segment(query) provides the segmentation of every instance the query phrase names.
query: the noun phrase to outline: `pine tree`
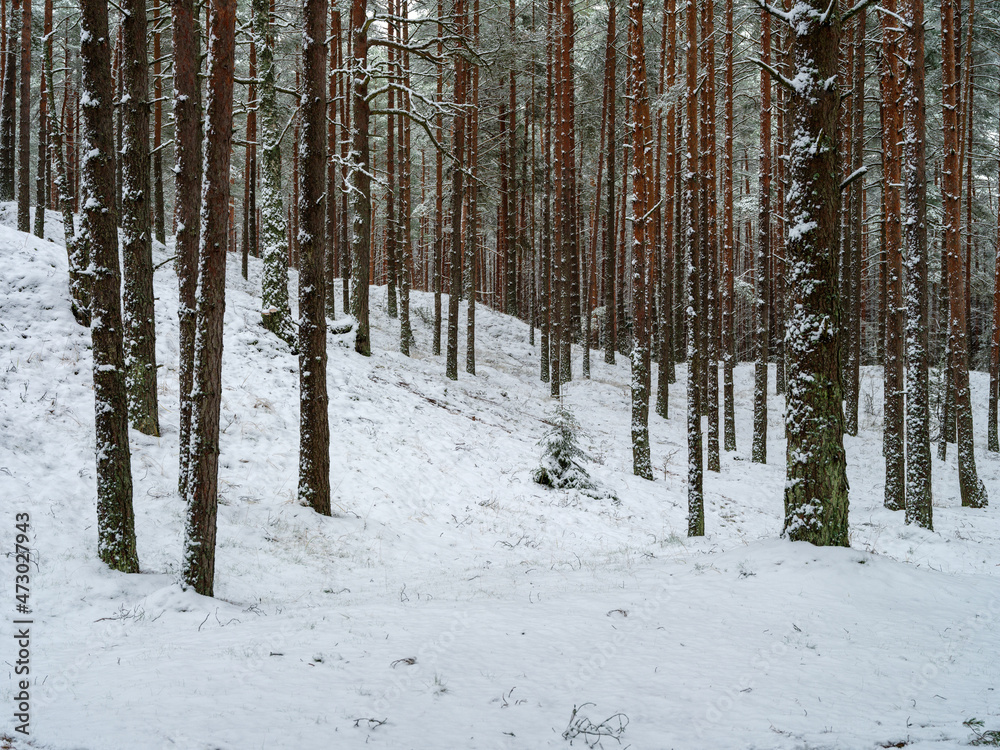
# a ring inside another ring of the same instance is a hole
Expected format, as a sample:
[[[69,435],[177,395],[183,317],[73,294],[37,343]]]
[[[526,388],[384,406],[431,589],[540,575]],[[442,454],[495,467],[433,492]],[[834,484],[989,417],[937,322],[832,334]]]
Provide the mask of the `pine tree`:
[[[903,125],[902,152],[904,203],[903,236],[907,275],[906,301],[907,305],[906,344],[907,348],[906,397],[906,478],[905,515],[907,523],[915,523],[929,530],[933,528],[928,367],[926,148],[924,45],[924,6],[922,0],[901,0],[900,14],[905,20],[902,33],[902,57],[909,74],[903,77]]]
[[[372,213],[371,182],[371,164],[369,134],[370,110],[367,97],[369,79],[366,13],[366,0],[351,0],[351,28],[353,33],[351,66],[353,97],[353,161],[350,173],[351,198],[353,221],[351,245],[353,262],[353,291],[350,311],[357,321],[355,352],[369,357],[371,353],[369,326],[369,272]]]
[[[615,305],[616,254],[615,249],[616,227],[616,105],[616,26],[617,2],[611,0],[609,6],[605,60],[605,96],[607,111],[607,144],[608,195],[606,220],[607,228],[602,266],[604,299],[603,303],[605,312],[602,339],[606,364],[614,364],[617,345],[615,321]]]
[[[326,93],[325,78],[327,66],[326,30],[327,0],[303,0],[302,66],[304,86],[302,94],[302,125],[299,152],[301,156],[299,203],[300,227],[299,322],[300,437],[298,497],[301,504],[310,506],[320,514],[330,515],[330,443],[328,410],[325,300],[326,204]]]
[[[20,0],[11,0],[10,17],[2,84],[2,93],[0,93],[0,201],[13,201],[15,197],[15,159],[17,121],[16,114],[16,98],[18,59],[18,43],[21,26],[20,16],[21,8]],[[7,20],[0,18],[0,25]]]
[[[279,122],[276,84],[278,72],[274,59],[274,38],[273,23],[268,0],[253,0],[253,16],[255,44],[259,60],[259,128],[261,148],[261,180],[259,190],[259,200],[261,215],[259,238],[263,260],[262,287],[262,319],[265,327],[294,347],[295,333],[292,326],[288,292],[288,264],[289,254],[286,219],[282,198],[281,140],[282,126]]]
[[[943,55],[944,169],[942,188],[945,216],[944,243],[947,254],[947,268],[950,303],[949,310],[949,345],[955,396],[955,414],[960,488],[963,506],[984,507],[988,502],[986,490],[976,471],[968,369],[968,344],[966,310],[965,263],[960,245],[961,197],[959,142],[954,0],[942,0],[941,19]]]
[[[460,54],[455,57],[454,102],[456,106],[453,129],[452,146],[453,162],[451,166],[452,192],[449,268],[450,274],[446,363],[446,377],[451,380],[458,380],[458,356],[459,300],[461,296],[462,275],[461,270],[463,253],[462,238],[462,219],[464,199],[464,172],[467,167],[465,160],[465,128],[466,116],[464,109],[468,92],[468,63]],[[459,35],[466,35],[468,23],[466,0],[455,0],[454,13]]]
[[[181,497],[187,498],[191,448],[191,429],[194,405],[192,389],[194,384],[196,300],[202,195],[202,118],[200,74],[200,29],[194,0],[175,0],[172,4],[173,90],[173,111],[175,126],[174,163],[176,207],[176,269],[178,277],[179,359],[178,377],[180,397],[179,408],[179,457],[178,490]]]
[[[90,306],[91,287],[90,276],[85,273],[89,265],[89,247],[75,236],[74,219],[64,156],[62,131],[56,113],[53,69],[52,0],[45,0],[44,28],[48,30],[45,35],[44,52],[45,58],[44,69],[47,85],[48,108],[52,111],[48,121],[48,141],[52,160],[55,166],[55,187],[63,221],[64,234],[68,258],[71,307],[74,317],[80,325],[89,326],[91,321]]]
[[[699,331],[702,324],[699,289],[700,265],[698,256],[700,245],[699,205],[700,183],[697,148],[686,147],[687,156],[684,203],[684,213],[681,225],[685,227],[687,235],[686,252],[687,277],[686,281],[688,338],[687,351],[688,369],[687,404],[688,492],[688,536],[705,536],[705,526],[703,480],[703,450],[700,401],[701,396],[698,376],[701,353],[699,349]],[[695,0],[687,0],[686,7],[687,54],[686,59],[686,143],[692,145],[697,142],[698,122],[697,80],[698,76],[697,51],[697,6]]]
[[[160,25],[161,0],[155,0],[153,7],[153,121],[152,181],[153,185],[153,221],[155,237],[159,243],[165,244],[166,238],[165,211],[163,181],[162,105],[163,96],[162,73],[162,57]]]
[[[30,140],[31,118],[31,0],[21,0],[20,29],[21,56],[20,74],[18,146],[17,193],[17,219],[19,231],[27,232],[31,231],[30,214]]]
[[[198,593],[207,596],[214,596],[215,558],[218,493],[219,426],[222,384],[222,364],[227,238],[228,226],[215,218],[227,214],[232,136],[233,71],[235,52],[236,0],[211,0],[209,7],[208,34],[208,72],[204,147],[203,203],[198,268],[198,286],[193,394],[195,398],[191,434],[186,523],[182,579]]]
[[[628,95],[631,105],[632,121],[629,125],[632,150],[632,193],[633,239],[631,264],[632,292],[633,343],[631,357],[631,428],[634,475],[652,480],[648,426],[650,381],[649,268],[646,249],[654,243],[654,226],[652,218],[654,181],[653,142],[646,71],[643,23],[644,0],[629,0],[628,55]]]
[[[776,11],[790,27],[793,81],[788,97],[793,137],[789,143],[788,164],[789,185],[786,210],[790,223],[787,248],[787,286],[790,296],[786,340],[788,362],[786,428],[785,534],[792,540],[808,541],[818,545],[848,545],[848,488],[843,440],[842,387],[840,369],[840,303],[837,285],[837,227],[840,204],[837,127],[840,93],[836,85],[841,17],[836,1],[814,0],[799,3],[791,12]]]
[[[884,442],[883,447],[886,475],[884,505],[891,510],[902,510],[905,505],[905,465],[904,446],[903,363],[902,232],[899,185],[901,181],[899,137],[899,109],[900,87],[898,22],[888,14],[883,14],[883,68],[881,76],[883,186],[885,207],[886,299],[887,314],[885,352]],[[896,0],[887,0],[887,9],[895,15]]]
[[[126,0],[122,24],[124,61],[121,67],[125,96],[120,105],[123,111],[122,186],[122,214],[121,219],[124,271],[125,354],[130,423],[143,434],[158,436],[159,428],[153,297],[153,271],[150,224],[149,155],[149,105],[146,0]]]
[[[84,206],[80,241],[89,247],[92,261],[92,344],[95,406],[98,542],[99,557],[111,567],[124,572],[139,572],[134,524],[130,451],[129,446],[121,306],[119,292],[121,281],[114,205],[115,157],[112,135],[112,94],[110,38],[108,27],[107,4],[99,0],[81,0],[81,54],[83,68],[83,88],[86,104],[83,108],[83,140],[88,158],[83,161],[83,182],[88,198]]]
[[[754,313],[756,356],[754,374],[754,400],[752,461],[756,463],[767,463],[767,433],[768,411],[767,400],[768,382],[770,299],[771,279],[770,270],[771,258],[770,247],[771,231],[770,227],[771,207],[771,80],[766,70],[761,72],[761,115],[759,165],[760,181],[758,199],[757,248],[754,265],[756,287]],[[761,59],[766,66],[771,64],[771,18],[767,10],[761,10]]]

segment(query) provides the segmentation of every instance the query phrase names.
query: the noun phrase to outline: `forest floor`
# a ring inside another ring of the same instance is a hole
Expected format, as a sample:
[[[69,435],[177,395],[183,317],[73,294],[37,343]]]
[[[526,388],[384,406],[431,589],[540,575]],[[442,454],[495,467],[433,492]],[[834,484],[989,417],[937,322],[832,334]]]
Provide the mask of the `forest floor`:
[[[249,282],[240,277],[238,256],[229,257],[225,327],[216,599],[200,597],[178,586],[185,508],[177,492],[178,424],[177,284],[169,246],[154,250],[161,438],[130,434],[140,575],[114,573],[97,559],[92,372],[88,332],[74,323],[67,299],[67,262],[63,246],[15,232],[10,205],[0,215],[0,529],[3,556],[0,654],[10,676],[0,681],[0,732],[14,748],[240,750],[255,748],[492,748],[630,747],[638,749],[963,747],[1000,724],[1000,456],[985,453],[986,375],[973,373],[978,467],[993,502],[985,510],[961,508],[953,445],[945,462],[934,460],[934,533],[906,526],[901,513],[884,510],[880,372],[864,370],[860,436],[845,438],[851,487],[850,548],[822,549],[781,539],[784,472],[783,399],[770,391],[767,465],[750,463],[752,367],[736,368],[737,452],[722,454],[722,473],[706,473],[706,537],[686,539],[685,367],[670,392],[670,419],[650,416],[654,482],[631,475],[629,373],[624,356],[613,367],[594,354],[592,379],[582,380],[579,350],[564,400],[578,420],[591,474],[620,501],[543,488],[531,480],[554,409],[524,323],[479,307],[476,377],[464,374],[464,329],[459,382],[444,379],[444,359],[430,354],[433,296],[413,293],[414,357],[398,354],[398,322],[386,316],[386,288],[372,288],[372,357],[355,355],[350,334],[328,339],[333,517],[322,517],[297,503],[298,360],[259,324],[260,263],[251,258]],[[16,512],[30,512],[37,563],[31,574],[31,737],[14,733],[14,525]],[[52,213],[46,231],[58,240],[62,233]]]

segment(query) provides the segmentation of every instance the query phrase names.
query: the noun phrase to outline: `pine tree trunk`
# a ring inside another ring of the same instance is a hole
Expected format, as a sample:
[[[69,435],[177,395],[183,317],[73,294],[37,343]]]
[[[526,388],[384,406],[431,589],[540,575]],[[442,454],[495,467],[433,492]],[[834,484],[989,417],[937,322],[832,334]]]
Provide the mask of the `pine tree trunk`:
[[[88,105],[84,107],[83,140],[88,157],[83,164],[83,180],[88,197],[82,217],[82,234],[89,246],[92,259],[92,341],[95,408],[98,538],[99,557],[113,569],[131,573],[139,572],[134,523],[123,342],[123,329],[119,291],[121,282],[114,206],[115,166],[112,120],[113,95],[107,4],[99,0],[83,0],[80,4],[82,36],[80,50],[83,72],[83,87]]]
[[[432,340],[432,355],[441,355],[442,302],[442,268],[444,249],[444,177],[443,154],[440,148],[436,150],[436,169],[435,222],[433,238],[432,278],[434,299],[434,318]],[[438,63],[437,68],[435,101],[437,105],[435,117],[436,129],[436,141],[443,148],[443,96],[444,66]],[[442,23],[437,23],[438,40],[437,47],[437,56],[439,60],[443,55],[443,45],[444,27]],[[437,18],[444,20],[444,0],[437,0]]]
[[[19,111],[17,189],[17,213],[18,231],[31,232],[30,211],[30,141],[31,119],[31,0],[22,0],[20,25],[21,57],[20,74]]]
[[[926,150],[925,114],[924,25],[924,5],[922,0],[900,0],[900,14],[906,21],[903,28],[901,51],[908,73],[903,79],[903,124],[902,151],[904,203],[903,236],[907,274],[906,289],[907,318],[906,329],[907,364],[906,379],[906,476],[905,515],[907,523],[915,523],[929,530],[933,530],[928,365]]]
[[[327,154],[326,142],[327,0],[303,0],[302,69],[303,73],[301,141],[297,145],[301,156],[299,193],[300,239],[299,308],[300,317],[299,336],[300,430],[298,497],[301,504],[309,506],[322,515],[331,515],[330,484],[330,440],[328,410],[325,297],[326,293],[325,261],[326,255],[326,188]]]
[[[881,93],[883,116],[882,150],[885,199],[886,273],[886,351],[884,377],[884,452],[886,471],[884,505],[891,510],[902,510],[905,506],[905,464],[904,445],[903,362],[902,233],[899,186],[901,179],[899,136],[899,103],[900,85],[898,31],[898,21],[886,14],[883,18],[883,63]],[[896,0],[887,0],[887,9],[895,14]]]
[[[204,211],[202,215],[198,268],[198,291],[196,319],[194,382],[192,393],[196,393],[192,423],[185,546],[182,579],[185,584],[204,596],[214,596],[215,555],[218,490],[219,425],[222,389],[223,324],[224,320],[227,234],[228,228],[225,222],[217,220],[228,209],[232,131],[232,106],[236,8],[236,0],[211,0],[209,4],[208,39],[208,72],[205,125],[203,189]]]
[[[687,0],[686,7],[687,49],[686,72],[686,99],[687,119],[686,142],[687,161],[686,168],[683,225],[687,233],[687,322],[688,328],[687,349],[688,371],[687,398],[688,498],[688,536],[705,536],[705,524],[703,484],[703,451],[698,373],[701,354],[699,350],[701,318],[699,286],[700,266],[698,257],[700,245],[699,206],[700,180],[697,149],[690,147],[697,142],[698,126],[697,76],[698,70],[697,47],[697,8],[695,0]]]
[[[767,463],[767,435],[768,409],[767,400],[768,380],[770,300],[770,243],[771,233],[770,228],[771,148],[771,80],[767,71],[761,71],[761,112],[759,165],[760,181],[758,205],[757,248],[755,262],[755,319],[756,357],[754,375],[754,401],[752,461],[756,463]],[[762,61],[769,66],[771,54],[771,17],[767,11],[761,10],[762,39]]]
[[[646,249],[655,242],[652,215],[654,182],[653,141],[646,73],[643,22],[644,0],[629,0],[628,53],[628,92],[633,120],[629,123],[633,157],[632,168],[632,194],[633,240],[631,263],[632,292],[633,342],[631,357],[631,429],[634,475],[652,480],[648,425],[650,380],[649,271]]]
[[[43,69],[39,78],[39,110],[37,144],[36,175],[36,208],[33,232],[38,238],[44,238],[46,195],[47,133],[47,107],[46,78],[43,63]]]
[[[130,423],[143,434],[159,436],[157,380],[155,348],[155,318],[153,306],[153,269],[150,227],[149,174],[149,111],[148,60],[146,36],[147,24],[145,0],[126,0],[123,23],[123,63],[121,67],[125,97],[121,105],[123,113],[122,186],[122,251],[124,267],[123,303],[124,307],[126,374]]]
[[[156,0],[153,9],[153,23],[154,27],[153,40],[153,72],[154,76],[153,87],[153,96],[154,100],[153,111],[154,124],[153,131],[153,161],[152,165],[153,197],[153,219],[155,238],[161,245],[166,243],[165,211],[163,186],[162,129],[162,100],[163,96],[161,54],[161,36],[159,31],[160,9],[160,0]]]
[[[842,387],[840,369],[840,303],[837,286],[837,229],[840,204],[837,128],[840,94],[836,85],[841,18],[836,2],[817,0],[801,5],[792,29],[793,80],[798,84],[789,96],[794,137],[789,144],[789,184],[787,214],[791,219],[787,252],[789,311],[786,339],[788,366],[786,433],[785,534],[791,539],[821,545],[848,546],[848,488],[843,440]]]
[[[990,355],[990,378],[988,402],[988,424],[987,428],[988,448],[989,452],[1000,452],[1000,434],[998,434],[998,398],[1000,398],[1000,252],[996,252],[994,269],[993,310],[991,334]],[[1000,250],[1000,211],[998,211],[998,223],[997,246]]]
[[[15,197],[16,99],[18,60],[18,45],[20,37],[20,0],[12,0],[10,8],[10,20],[7,38],[2,95],[0,99],[0,201],[13,201]],[[0,24],[7,20],[0,18]]]
[[[984,507],[989,503],[986,490],[976,471],[973,434],[973,420],[970,401],[965,286],[965,265],[960,242],[961,200],[961,178],[959,166],[958,100],[955,43],[955,17],[954,0],[943,0],[941,14],[943,58],[944,156],[944,172],[942,184],[945,218],[944,230],[950,303],[949,308],[949,346],[955,393],[955,414],[960,488],[963,506]]]
[[[256,50],[259,57],[259,111],[260,119],[261,167],[259,200],[261,215],[259,238],[263,260],[262,285],[262,322],[267,329],[294,347],[296,338],[292,324],[288,290],[289,251],[285,210],[282,199],[282,175],[280,142],[283,124],[279,124],[279,117],[276,87],[277,68],[274,61],[274,34],[268,0],[253,0],[254,32]]]
[[[704,173],[706,225],[704,231],[706,252],[705,257],[706,268],[707,294],[705,299],[706,313],[704,317],[707,363],[705,370],[707,387],[705,407],[708,415],[707,470],[720,473],[719,372],[720,313],[718,301],[719,276],[718,271],[717,184],[715,53],[714,4],[707,1],[704,5],[704,37],[703,56],[706,73],[704,96],[707,115],[705,123],[706,159],[706,169]]]
[[[181,497],[187,497],[191,449],[191,428],[194,404],[193,394],[196,297],[200,232],[202,166],[202,118],[200,74],[200,29],[194,0],[174,0],[172,4],[172,45],[175,58],[173,69],[173,113],[175,125],[174,164],[177,227],[175,239],[176,263],[179,291],[178,315],[179,319],[179,461],[178,486]]]
[[[465,266],[465,295],[467,300],[466,351],[466,372],[471,375],[476,375],[475,331],[476,327],[477,286],[478,208],[478,184],[479,172],[478,168],[479,132],[479,83],[480,73],[479,66],[473,66],[471,74],[471,109],[468,114],[468,155],[471,178],[468,190],[468,225]],[[479,41],[480,15],[479,0],[475,0],[473,14],[473,47],[478,49]],[[408,61],[403,65],[408,68]]]
[[[401,104],[404,113],[397,121],[397,143],[399,147],[400,181],[400,204],[399,217],[401,234],[400,251],[400,352],[409,357],[413,339],[410,311],[410,294],[413,272],[412,241],[411,166],[411,137],[407,119],[412,110],[410,91],[409,43],[408,0],[399,0],[402,23],[402,41],[403,45],[401,78],[405,92],[400,92]]]
[[[617,345],[616,334],[616,311],[615,288],[617,275],[615,242],[616,238],[616,156],[617,150],[616,133],[617,129],[616,122],[617,97],[616,86],[616,27],[617,3],[613,0],[609,4],[605,64],[605,94],[607,110],[607,148],[608,173],[607,228],[602,268],[604,297],[603,304],[605,309],[603,331],[603,344],[606,364],[614,364]]]
[[[461,295],[463,246],[462,241],[462,220],[464,197],[464,171],[467,167],[465,160],[465,130],[466,114],[462,108],[467,102],[467,63],[463,57],[455,57],[455,78],[454,101],[459,108],[454,117],[452,140],[453,163],[451,167],[452,191],[450,246],[450,275],[446,364],[446,377],[451,380],[458,380],[458,358],[459,300]],[[466,0],[455,0],[454,13],[460,34],[466,34],[468,23]]]
[[[725,74],[725,126],[723,161],[723,235],[722,334],[723,350],[724,446],[725,451],[736,451],[734,387],[735,344],[734,329],[735,325],[734,306],[734,187],[733,183],[734,95],[733,0],[726,0],[726,27],[724,40]]]
[[[91,322],[91,276],[86,273],[90,262],[88,245],[75,236],[74,220],[63,152],[63,140],[59,119],[56,115],[53,67],[52,0],[46,0],[44,16],[45,34],[45,59],[44,68],[47,84],[48,109],[52,111],[49,118],[48,141],[52,159],[55,163],[56,186],[63,222],[65,240],[68,258],[71,307],[74,317],[79,324],[89,326]]]
[[[354,288],[351,303],[351,312],[357,322],[355,342],[355,352],[370,357],[371,351],[369,328],[369,293],[371,233],[371,187],[370,183],[371,163],[369,137],[369,123],[370,117],[367,96],[369,78],[368,67],[368,45],[366,21],[366,0],[352,0],[351,13],[352,42],[353,46],[351,66],[353,79],[353,161],[350,176],[353,223],[351,244],[352,248]]]

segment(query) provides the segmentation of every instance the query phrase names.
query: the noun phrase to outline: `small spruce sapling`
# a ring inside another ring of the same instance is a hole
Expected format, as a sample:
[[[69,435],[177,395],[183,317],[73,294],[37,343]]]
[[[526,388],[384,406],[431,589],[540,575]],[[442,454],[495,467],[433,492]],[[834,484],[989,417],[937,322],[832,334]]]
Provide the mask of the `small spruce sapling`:
[[[597,487],[582,462],[588,458],[579,445],[578,438],[580,426],[570,410],[561,401],[556,407],[554,417],[554,426],[540,440],[543,452],[540,466],[534,471],[533,478],[536,483],[555,489],[575,489],[595,499],[614,498],[614,494]]]

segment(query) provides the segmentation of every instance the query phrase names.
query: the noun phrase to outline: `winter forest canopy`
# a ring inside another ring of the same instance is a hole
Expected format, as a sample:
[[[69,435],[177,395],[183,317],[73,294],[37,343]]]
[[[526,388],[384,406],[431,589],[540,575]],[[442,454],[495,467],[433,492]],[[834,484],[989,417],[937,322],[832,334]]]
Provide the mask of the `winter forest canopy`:
[[[989,499],[1000,490],[1000,22],[994,0],[0,0],[0,217],[9,330],[92,360],[89,462],[73,468],[84,495],[72,515],[92,525],[96,493],[96,548],[87,551],[115,572],[158,572],[179,585],[141,594],[179,617],[195,602],[253,600],[237,581],[241,565],[216,563],[232,544],[239,465],[269,462],[239,503],[310,515],[303,533],[329,553],[342,525],[352,544],[371,538],[360,498],[435,504],[426,443],[474,453],[477,468],[507,460],[479,431],[484,421],[527,443],[533,461],[480,482],[469,465],[446,463],[468,504],[494,512],[510,473],[533,500],[559,494],[559,525],[568,507],[641,520],[656,546],[782,537],[756,564],[781,565],[785,555],[858,547],[903,564],[921,592],[928,569],[988,578],[982,597],[995,627],[1000,530]],[[58,256],[58,299],[73,321],[46,328],[22,266]],[[913,553],[971,527],[992,545],[957,557],[985,557],[982,570]],[[561,741],[628,740],[629,716],[611,711],[603,724],[581,719],[575,706]],[[169,499],[172,529],[144,543],[144,493]],[[858,512],[891,530],[895,546],[872,542]],[[380,440],[352,464],[347,457],[362,431]],[[269,379],[247,409],[234,406],[255,377]],[[357,720],[370,738],[385,734],[381,715]],[[1000,745],[1000,727],[956,723]],[[233,432],[260,431],[263,443],[234,447]],[[413,473],[376,472],[383,452]]]

